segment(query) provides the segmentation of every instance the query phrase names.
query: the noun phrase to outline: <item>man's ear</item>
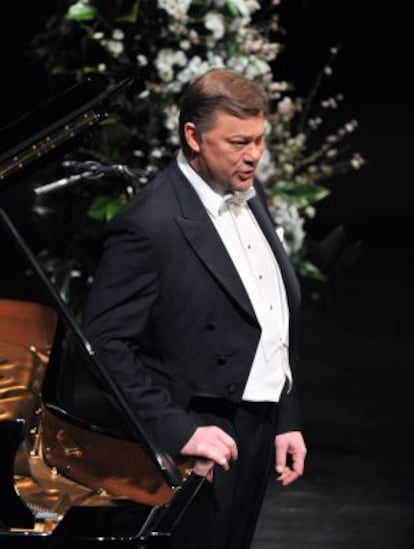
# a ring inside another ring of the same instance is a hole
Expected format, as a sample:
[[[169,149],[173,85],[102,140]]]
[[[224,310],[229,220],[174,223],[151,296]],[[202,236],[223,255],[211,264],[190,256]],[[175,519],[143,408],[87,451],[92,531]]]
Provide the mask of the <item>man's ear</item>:
[[[195,124],[192,122],[186,122],[184,125],[184,135],[188,146],[194,153],[198,153],[200,150],[200,137],[198,134]]]

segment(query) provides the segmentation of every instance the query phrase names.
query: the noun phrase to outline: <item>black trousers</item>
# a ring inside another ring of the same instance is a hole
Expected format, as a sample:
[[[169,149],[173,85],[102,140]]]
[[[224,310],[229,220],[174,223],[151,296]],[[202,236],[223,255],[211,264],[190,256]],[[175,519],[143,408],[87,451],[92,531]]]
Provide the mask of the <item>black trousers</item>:
[[[277,403],[245,403],[236,404],[214,398],[197,397],[192,401],[190,410],[202,418],[204,425],[217,425],[235,439],[238,447],[238,460],[232,463],[229,472],[215,466],[213,484],[206,482],[201,493],[187,513],[173,547],[179,549],[248,549],[251,544],[256,524],[263,501],[268,481],[274,462],[274,436],[277,417]]]

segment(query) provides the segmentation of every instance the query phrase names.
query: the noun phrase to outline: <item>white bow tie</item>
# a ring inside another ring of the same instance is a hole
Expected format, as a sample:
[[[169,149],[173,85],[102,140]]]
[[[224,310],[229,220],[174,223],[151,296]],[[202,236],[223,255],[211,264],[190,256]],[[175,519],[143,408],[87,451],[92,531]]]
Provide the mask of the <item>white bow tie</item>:
[[[256,195],[256,191],[254,187],[250,187],[250,188],[244,191],[235,191],[232,193],[228,194],[223,197],[223,202],[219,210],[221,214],[226,208],[231,206],[242,207],[246,206],[247,201],[254,197]]]

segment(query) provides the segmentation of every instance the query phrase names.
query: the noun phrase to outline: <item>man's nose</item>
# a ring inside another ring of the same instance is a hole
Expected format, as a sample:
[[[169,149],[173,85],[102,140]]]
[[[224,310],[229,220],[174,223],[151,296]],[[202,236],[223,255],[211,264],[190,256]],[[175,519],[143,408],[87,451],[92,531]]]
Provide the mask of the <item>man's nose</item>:
[[[245,154],[245,161],[250,164],[256,164],[260,159],[262,155],[263,151],[263,146],[264,145],[260,144],[251,143],[246,149]]]

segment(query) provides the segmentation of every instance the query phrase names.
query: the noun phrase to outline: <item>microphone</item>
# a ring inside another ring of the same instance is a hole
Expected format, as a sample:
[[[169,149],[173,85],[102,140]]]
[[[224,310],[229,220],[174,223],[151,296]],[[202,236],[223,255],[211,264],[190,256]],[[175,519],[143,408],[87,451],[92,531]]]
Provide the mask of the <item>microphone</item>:
[[[67,160],[62,163],[63,167],[74,173],[86,172],[90,172],[92,176],[95,175],[111,175],[122,176],[128,178],[133,178],[144,177],[148,175],[144,170],[133,169],[123,164],[105,165],[96,161],[79,161]]]
[[[112,176],[121,177],[127,180],[136,180],[140,178],[147,178],[149,174],[143,170],[129,168],[128,166],[120,164],[106,165],[96,161],[81,161],[67,160],[62,162],[62,166],[73,174],[63,178],[38,187],[34,189],[36,195],[46,194],[62,188],[71,186],[85,179],[90,180],[99,179],[105,176]]]

